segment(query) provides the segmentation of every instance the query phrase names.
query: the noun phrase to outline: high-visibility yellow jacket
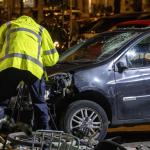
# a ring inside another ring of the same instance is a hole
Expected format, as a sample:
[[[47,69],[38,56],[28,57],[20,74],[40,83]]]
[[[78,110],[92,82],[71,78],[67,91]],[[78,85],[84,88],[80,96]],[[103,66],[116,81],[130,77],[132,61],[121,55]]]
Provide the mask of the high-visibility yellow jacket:
[[[12,67],[20,69],[29,71],[39,79],[43,76],[44,66],[52,66],[57,63],[58,59],[59,59],[59,55],[57,51],[54,46],[53,42],[47,30],[35,22],[31,17],[26,16],[22,16],[18,18],[18,19],[10,21],[4,24],[0,27],[0,71]]]

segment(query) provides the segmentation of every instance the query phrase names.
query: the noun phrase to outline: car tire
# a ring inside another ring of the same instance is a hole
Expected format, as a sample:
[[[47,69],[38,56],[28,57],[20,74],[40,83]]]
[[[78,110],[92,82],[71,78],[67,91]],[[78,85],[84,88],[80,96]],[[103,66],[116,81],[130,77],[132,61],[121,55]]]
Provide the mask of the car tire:
[[[61,125],[63,127],[64,131],[71,133],[76,136],[80,138],[85,138],[85,135],[88,138],[94,138],[95,141],[102,141],[105,137],[107,133],[108,125],[108,119],[106,113],[102,107],[98,104],[92,101],[88,100],[78,100],[80,101],[76,101],[70,104],[67,109],[62,118]]]

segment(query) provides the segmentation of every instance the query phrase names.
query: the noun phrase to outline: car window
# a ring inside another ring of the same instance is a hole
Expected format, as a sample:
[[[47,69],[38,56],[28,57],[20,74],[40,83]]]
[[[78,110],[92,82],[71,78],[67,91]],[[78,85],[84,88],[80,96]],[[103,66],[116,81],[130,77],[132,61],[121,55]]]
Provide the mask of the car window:
[[[145,39],[140,42],[129,50],[126,55],[127,63],[130,68],[143,67],[145,67],[150,66],[150,37],[149,37]]]
[[[125,33],[121,33],[116,35],[109,35],[101,37],[99,40],[89,43],[85,46],[82,47],[77,51],[68,57],[67,57],[66,61],[73,61],[77,60],[77,61],[82,59],[87,60],[97,60],[95,59],[102,60],[107,59],[107,58],[112,56],[121,46],[135,35],[135,32],[134,34],[129,32],[130,33],[126,32]]]

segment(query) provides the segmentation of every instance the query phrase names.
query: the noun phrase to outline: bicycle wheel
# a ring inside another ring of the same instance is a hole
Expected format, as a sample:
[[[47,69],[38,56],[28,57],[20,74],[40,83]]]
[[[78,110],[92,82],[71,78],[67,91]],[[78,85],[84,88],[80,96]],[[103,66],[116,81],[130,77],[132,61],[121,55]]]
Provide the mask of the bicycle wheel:
[[[34,150],[35,149],[41,149],[46,148],[46,150],[83,150],[83,147],[80,146],[80,142],[78,138],[72,135],[65,133],[62,131],[43,130],[37,130],[39,131],[33,132],[32,136],[27,136],[24,132],[20,132],[12,133],[8,135],[8,142],[9,140],[12,145],[18,146],[17,148],[19,149],[19,145],[20,146],[23,146],[25,150],[25,146],[26,148]]]

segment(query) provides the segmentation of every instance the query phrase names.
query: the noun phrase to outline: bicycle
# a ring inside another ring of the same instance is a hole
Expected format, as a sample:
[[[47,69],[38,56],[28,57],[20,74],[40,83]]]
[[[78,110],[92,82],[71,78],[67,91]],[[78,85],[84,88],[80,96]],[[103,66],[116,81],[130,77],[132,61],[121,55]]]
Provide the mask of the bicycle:
[[[64,131],[46,130],[38,130],[35,132],[33,132],[31,136],[27,136],[24,132],[20,132],[12,133],[8,134],[7,141],[11,144],[8,144],[7,146],[8,148],[8,145],[13,149],[14,148],[18,150],[27,150],[25,149],[32,150],[93,150],[86,146],[81,144],[80,139],[70,134],[66,133],[62,132]]]
[[[63,132],[63,131],[45,130],[39,130],[35,132],[33,132],[32,136],[27,136],[22,132],[12,133],[8,135],[8,141],[12,142],[11,143],[11,145],[15,146],[18,150],[21,150],[21,148],[31,149],[34,150],[34,149],[39,150],[44,150],[42,149],[49,150],[79,150],[81,149],[80,144],[80,142],[78,138],[74,136]]]
[[[0,149],[7,150],[94,150],[86,146],[81,144],[80,139],[70,134],[66,133],[62,132],[64,131],[46,130],[38,130],[34,132],[33,131],[31,135],[28,135],[24,132],[15,132],[8,134],[6,138],[2,138],[4,137],[0,136],[0,143],[2,144],[0,148]]]

